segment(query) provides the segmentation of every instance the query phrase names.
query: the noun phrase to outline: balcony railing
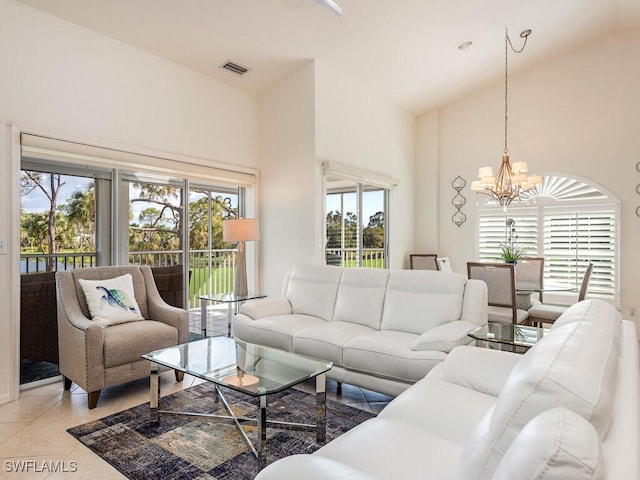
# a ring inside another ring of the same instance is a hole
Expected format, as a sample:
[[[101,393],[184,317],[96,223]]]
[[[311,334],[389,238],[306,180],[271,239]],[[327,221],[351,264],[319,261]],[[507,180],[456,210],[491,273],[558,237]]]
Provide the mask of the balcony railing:
[[[189,308],[199,308],[199,296],[233,291],[234,285],[237,253],[236,249],[219,249],[214,251],[203,250],[190,250],[189,255]],[[94,251],[88,253],[42,254],[21,254],[20,265],[22,274],[41,273],[49,271],[72,270],[80,268],[97,266],[97,255]],[[130,252],[128,256],[129,264],[134,265],[147,265],[151,267],[157,267],[181,265],[183,256],[182,251],[152,251]]]
[[[211,251],[203,250],[190,250],[189,255],[189,308],[199,308],[199,296],[233,291],[234,283],[237,253],[236,249],[219,249]],[[97,266],[97,255],[95,251],[85,253],[41,254],[21,254],[20,259],[21,274],[41,273],[49,271],[66,270]],[[154,267],[181,265],[183,256],[182,251],[152,251],[130,252],[128,256],[129,264],[136,265],[146,265]],[[328,264],[339,265],[349,268],[358,266],[358,250],[354,248],[337,249],[326,249]],[[372,268],[384,268],[384,249],[378,248],[363,249],[360,266]]]
[[[21,274],[41,273],[52,271],[67,270],[73,270],[78,268],[91,267],[96,266],[96,262],[97,256],[95,252],[90,252],[86,253],[45,254],[20,254],[20,270]]]
[[[327,264],[334,265],[338,265],[347,268],[358,267],[358,266],[370,268],[384,268],[384,248],[366,248],[362,249],[362,255],[360,264],[358,264],[358,248],[326,248],[326,256]]]

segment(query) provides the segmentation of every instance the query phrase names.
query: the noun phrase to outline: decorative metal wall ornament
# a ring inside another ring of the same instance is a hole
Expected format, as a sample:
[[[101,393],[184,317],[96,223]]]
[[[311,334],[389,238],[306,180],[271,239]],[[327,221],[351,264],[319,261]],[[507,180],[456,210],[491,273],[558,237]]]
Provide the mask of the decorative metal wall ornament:
[[[466,186],[466,182],[459,174],[452,182],[452,187],[457,193],[452,199],[452,203],[457,211],[453,214],[451,218],[454,224],[456,224],[459,228],[466,220],[466,215],[462,213],[461,209],[466,203],[466,198],[460,193],[462,189]]]
[[[635,211],[636,214],[639,218],[640,216],[640,206],[638,206]],[[639,196],[640,194],[640,185],[639,183],[636,187],[636,191]],[[636,169],[639,173],[640,171],[640,160],[636,165]]]

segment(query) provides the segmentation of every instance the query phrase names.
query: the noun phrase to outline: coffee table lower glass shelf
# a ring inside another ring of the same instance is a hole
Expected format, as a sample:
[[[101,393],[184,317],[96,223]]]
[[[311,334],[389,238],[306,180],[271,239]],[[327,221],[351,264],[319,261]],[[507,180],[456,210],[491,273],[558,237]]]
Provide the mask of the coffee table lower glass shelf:
[[[150,414],[152,421],[160,422],[160,413],[198,416],[234,424],[242,437],[257,459],[259,468],[266,466],[266,427],[315,431],[317,444],[324,444],[326,440],[326,372],[332,368],[333,363],[225,337],[213,337],[155,351],[141,357],[149,360],[151,365]],[[160,396],[159,370],[161,365],[215,383],[215,401],[221,401],[229,415],[216,415],[207,413],[166,411],[159,408]],[[281,391],[315,377],[316,391],[316,424],[307,424],[267,420],[267,396]],[[259,399],[259,408],[257,418],[249,418],[235,414],[219,389],[220,385]],[[257,442],[256,447],[241,426],[247,424],[257,426]]]
[[[478,341],[520,347],[527,349],[533,346],[538,341],[548,332],[548,328],[534,327],[533,326],[493,323],[489,323],[477,328],[467,335]]]

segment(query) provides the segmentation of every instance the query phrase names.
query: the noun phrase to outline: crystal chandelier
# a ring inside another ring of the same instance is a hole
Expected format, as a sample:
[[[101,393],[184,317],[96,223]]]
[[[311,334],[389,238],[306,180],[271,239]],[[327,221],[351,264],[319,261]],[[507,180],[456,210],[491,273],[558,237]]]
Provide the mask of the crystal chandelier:
[[[526,162],[514,162],[512,166],[509,160],[508,149],[508,53],[509,46],[516,53],[521,53],[524,49],[531,30],[524,30],[519,36],[525,40],[521,49],[517,50],[513,47],[507,30],[505,30],[505,84],[504,133],[504,146],[502,162],[495,177],[492,167],[481,167],[478,172],[479,179],[472,182],[471,189],[479,193],[487,195],[496,201],[501,206],[506,207],[523,192],[533,189],[542,182],[542,176],[527,176],[528,168]]]

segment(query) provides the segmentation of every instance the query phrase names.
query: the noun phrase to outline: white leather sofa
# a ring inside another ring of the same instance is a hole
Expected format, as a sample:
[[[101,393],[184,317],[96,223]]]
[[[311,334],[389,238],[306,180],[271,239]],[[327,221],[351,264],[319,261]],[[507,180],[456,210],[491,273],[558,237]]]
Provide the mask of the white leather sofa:
[[[242,340],[333,361],[334,367],[328,374],[328,378],[392,395],[399,394],[446,358],[447,353],[455,346],[470,343],[468,332],[487,322],[487,291],[485,282],[466,279],[463,275],[446,272],[418,270],[344,269],[333,266],[301,266],[293,269],[285,280],[281,296],[246,302],[233,320],[234,335]]]
[[[581,479],[638,480],[640,476],[640,391],[638,340],[634,322],[620,320],[619,312],[605,302],[593,299],[575,304],[557,320],[549,333],[524,355],[470,346],[457,347],[423,379],[397,397],[375,418],[367,421],[325,445],[313,454],[290,456],[268,465],[255,480],[328,479],[370,480],[375,479],[492,480],[568,480]]]

